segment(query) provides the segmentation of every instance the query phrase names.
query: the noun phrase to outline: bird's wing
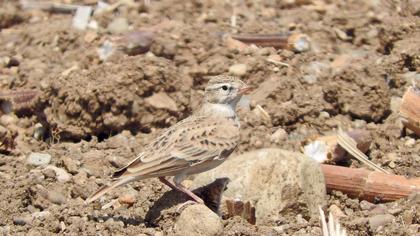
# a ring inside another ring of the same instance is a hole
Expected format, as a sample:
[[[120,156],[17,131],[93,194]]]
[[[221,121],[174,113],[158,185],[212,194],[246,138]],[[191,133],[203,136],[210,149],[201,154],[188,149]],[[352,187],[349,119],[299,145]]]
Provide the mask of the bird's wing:
[[[219,119],[204,117],[192,116],[180,122],[166,131],[154,141],[148,145],[144,152],[125,167],[114,174],[114,177],[119,178],[131,176],[159,176],[172,175],[175,173],[179,173],[188,168],[199,163],[213,159],[224,158],[224,153],[229,153],[233,151],[239,142],[239,128],[234,121],[226,119]]]

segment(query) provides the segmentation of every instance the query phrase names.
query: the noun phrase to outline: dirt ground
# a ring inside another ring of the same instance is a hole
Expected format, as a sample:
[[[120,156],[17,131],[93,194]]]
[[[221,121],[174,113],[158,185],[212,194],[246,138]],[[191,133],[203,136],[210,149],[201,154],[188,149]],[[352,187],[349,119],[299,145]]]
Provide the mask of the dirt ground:
[[[239,112],[242,122],[241,144],[233,155],[264,147],[275,147],[300,152],[303,141],[310,136],[342,129],[360,128],[370,131],[373,138],[368,155],[373,161],[392,173],[412,178],[420,178],[420,141],[413,133],[403,133],[398,114],[398,104],[413,78],[420,75],[420,2],[416,0],[331,1],[327,0],[257,1],[152,1],[146,6],[141,0],[137,6],[122,5],[114,11],[93,17],[98,23],[98,29],[77,30],[72,27],[72,14],[22,9],[17,1],[1,0],[0,5],[0,93],[36,90],[35,98],[23,104],[15,104],[11,113],[7,113],[8,99],[2,98],[0,126],[10,136],[16,135],[14,147],[0,153],[0,231],[5,235],[168,235],[176,214],[175,209],[162,207],[160,199],[170,190],[154,179],[131,184],[107,196],[108,201],[127,194],[135,194],[134,204],[101,209],[100,203],[84,206],[82,200],[107,181],[107,177],[141,151],[144,146],[163,129],[186,117],[199,105],[207,76],[227,73],[233,64],[246,64],[246,70],[239,76],[247,83],[259,89],[251,97],[251,109],[258,103],[269,113],[270,121],[244,109]],[[384,204],[374,204],[350,198],[339,192],[329,194],[329,207],[342,209],[341,223],[350,235],[420,235],[420,195]],[[281,32],[301,32],[311,37],[311,51],[298,53],[285,49],[264,48],[243,50],[228,48],[220,37],[221,33],[276,33]],[[100,60],[97,49],[113,35],[109,26],[118,17],[128,21],[127,30],[153,29],[156,36],[147,54],[131,55],[118,51],[105,61]],[[319,221],[303,219],[297,211],[295,216],[286,218],[275,225],[255,226],[237,217],[223,220],[225,235],[321,235]],[[26,162],[32,152],[48,153],[52,157],[49,164],[65,171],[60,178],[54,168],[33,167]],[[393,222],[374,228],[371,218],[377,215],[389,217]],[[272,134],[280,128],[288,133],[281,141],[273,139]],[[289,66],[282,66],[268,62],[267,58],[274,56]],[[94,0],[62,1],[74,4],[94,4]],[[345,166],[362,167],[357,161],[348,161]],[[236,14],[236,26],[232,28],[231,19]]]

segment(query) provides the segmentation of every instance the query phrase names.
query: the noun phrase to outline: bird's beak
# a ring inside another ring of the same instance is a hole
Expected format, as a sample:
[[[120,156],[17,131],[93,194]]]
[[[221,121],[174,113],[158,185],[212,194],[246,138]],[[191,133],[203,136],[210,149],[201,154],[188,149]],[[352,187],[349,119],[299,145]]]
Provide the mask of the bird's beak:
[[[244,95],[250,94],[253,90],[252,88],[248,86],[245,86],[239,89],[239,94]]]

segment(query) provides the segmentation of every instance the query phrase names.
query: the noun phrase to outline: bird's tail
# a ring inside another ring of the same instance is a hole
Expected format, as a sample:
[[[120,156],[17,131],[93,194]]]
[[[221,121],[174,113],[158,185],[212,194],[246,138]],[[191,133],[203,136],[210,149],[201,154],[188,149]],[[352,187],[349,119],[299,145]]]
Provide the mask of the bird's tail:
[[[111,190],[119,186],[123,185],[132,181],[136,178],[132,177],[126,177],[126,178],[115,180],[110,183],[110,184],[102,186],[102,187],[89,197],[85,200],[85,204],[88,204],[96,200],[102,196],[107,193]]]

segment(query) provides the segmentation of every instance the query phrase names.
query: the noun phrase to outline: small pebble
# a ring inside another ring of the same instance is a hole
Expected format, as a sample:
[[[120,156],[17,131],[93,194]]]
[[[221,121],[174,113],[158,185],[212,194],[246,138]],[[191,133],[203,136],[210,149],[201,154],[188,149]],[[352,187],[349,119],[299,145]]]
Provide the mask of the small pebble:
[[[237,64],[230,66],[229,71],[229,73],[237,76],[242,76],[246,74],[247,72],[247,66],[244,64]]]
[[[332,215],[333,215],[335,219],[339,219],[346,216],[344,213],[337,205],[333,204],[329,207],[329,213],[330,211]]]
[[[278,129],[272,134],[270,138],[271,142],[276,143],[280,143],[278,142],[283,141],[287,139],[288,135],[286,131],[284,129],[280,128]]]
[[[50,165],[46,167],[46,170],[50,170],[54,171],[55,175],[55,179],[56,178],[58,182],[62,182],[63,183],[67,182],[71,180],[71,175],[65,170],[61,168],[56,167],[51,165]]]
[[[413,147],[414,146],[416,141],[414,140],[416,139],[410,138],[409,137],[405,143],[406,146],[409,147]]]
[[[118,199],[118,201],[122,204],[133,205],[137,200],[135,196],[136,195],[130,194],[125,194],[121,196]]]
[[[8,126],[12,125],[17,123],[18,119],[15,115],[9,114],[7,115],[2,115],[0,118],[0,124],[7,127]]]
[[[78,171],[78,166],[76,162],[71,157],[65,156],[62,159],[62,161],[63,165],[68,172],[72,174],[76,174],[80,171]]]
[[[345,41],[349,39],[349,38],[345,32],[340,29],[336,28],[335,30],[336,36],[340,39]]]
[[[32,218],[30,216],[26,215],[24,216],[18,216],[13,218],[13,223],[16,225],[23,225],[21,226],[28,224],[30,224],[32,220]]]
[[[120,17],[119,18],[115,18],[113,21],[108,24],[107,29],[110,33],[114,34],[118,34],[127,32],[129,29],[129,24],[126,18]]]
[[[31,153],[28,158],[27,161],[28,164],[36,166],[40,166],[49,164],[51,160],[51,156],[50,154],[42,153]]]
[[[32,218],[35,219],[44,219],[50,216],[52,214],[48,211],[42,211],[40,212],[36,212],[32,213]]]
[[[223,231],[223,224],[221,221],[220,217],[205,206],[201,204],[195,204],[188,207],[182,211],[175,224],[174,229],[177,235],[192,235],[211,236],[222,235]]]
[[[362,120],[357,120],[353,121],[354,128],[358,129],[362,129],[366,128],[366,123],[367,125],[366,121]]]
[[[392,98],[391,96],[390,107],[392,112],[396,114],[400,113],[399,112],[400,107],[402,102],[402,98],[400,97],[393,96]]]
[[[61,193],[56,191],[49,191],[47,195],[47,199],[51,202],[58,205],[64,204],[67,200],[65,196]]]
[[[321,111],[319,115],[319,118],[326,119],[330,118],[330,114],[328,112],[322,111]]]

